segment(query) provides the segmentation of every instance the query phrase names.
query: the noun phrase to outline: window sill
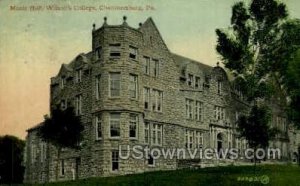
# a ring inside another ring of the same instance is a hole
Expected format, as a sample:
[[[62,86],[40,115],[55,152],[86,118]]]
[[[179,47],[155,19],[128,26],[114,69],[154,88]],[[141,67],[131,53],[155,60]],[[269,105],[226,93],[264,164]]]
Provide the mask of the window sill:
[[[138,62],[138,59],[137,58],[133,58],[129,57],[130,60],[136,62]]]
[[[96,139],[94,140],[96,141],[102,141],[102,138],[98,138]]]
[[[129,137],[129,140],[134,141],[138,141],[138,138],[136,137]]]
[[[121,96],[119,96],[113,97],[109,96],[109,99],[121,99]]]
[[[110,55],[109,60],[116,60],[121,58],[121,56],[117,56],[115,57],[111,56]]]
[[[120,140],[120,137],[109,137],[110,140]]]

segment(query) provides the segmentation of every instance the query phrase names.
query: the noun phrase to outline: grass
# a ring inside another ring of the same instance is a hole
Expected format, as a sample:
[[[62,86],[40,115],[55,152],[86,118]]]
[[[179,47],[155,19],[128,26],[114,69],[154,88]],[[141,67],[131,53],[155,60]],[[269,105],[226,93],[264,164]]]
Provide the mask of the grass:
[[[254,166],[236,166],[218,167],[206,168],[195,170],[182,170],[168,171],[150,172],[146,173],[114,177],[98,178],[92,178],[75,181],[52,183],[46,184],[47,186],[58,185],[76,185],[80,186],[91,185],[117,185],[124,186],[131,185],[129,186],[154,185],[175,186],[182,185],[186,186],[193,185],[207,185],[211,186],[218,185],[241,185],[245,186],[250,185],[263,185],[261,178],[265,175],[264,179],[269,185],[300,186],[300,166],[284,165],[261,165],[256,168],[256,174],[254,174]],[[265,179],[269,178],[269,182]]]

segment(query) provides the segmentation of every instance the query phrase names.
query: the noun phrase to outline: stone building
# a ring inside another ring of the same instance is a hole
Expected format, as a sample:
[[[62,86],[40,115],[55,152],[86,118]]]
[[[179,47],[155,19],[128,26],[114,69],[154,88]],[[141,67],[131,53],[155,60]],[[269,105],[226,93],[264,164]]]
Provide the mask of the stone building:
[[[197,158],[175,156],[175,158],[154,158],[154,154],[139,159],[131,157],[122,160],[119,153],[119,146],[131,148],[122,149],[122,153],[126,153],[135,146],[161,149],[165,148],[202,149],[208,148],[221,149],[233,147],[241,150],[247,147],[246,141],[238,138],[236,127],[236,121],[239,115],[248,111],[249,106],[240,93],[231,83],[226,72],[219,66],[212,67],[170,52],[153,21],[150,17],[136,29],[128,26],[125,16],[121,25],[108,25],[106,17],[102,26],[97,29],[93,24],[92,37],[92,51],[80,54],[68,64],[63,64],[56,76],[51,78],[50,92],[50,106],[60,104],[62,109],[71,106],[75,107],[76,114],[80,116],[84,127],[84,139],[81,143],[81,150],[63,149],[59,156],[55,147],[42,141],[36,134],[40,124],[28,130],[26,144],[25,161],[26,169],[24,181],[30,183],[40,183],[105,176],[110,176],[160,170],[170,170],[195,165],[204,166],[214,165],[219,162],[212,160],[208,161]],[[282,134],[278,140],[271,144],[285,151],[284,158],[290,159],[292,155],[298,156],[299,138],[296,132],[289,138],[285,116],[277,110],[274,121],[277,127],[282,130]]]

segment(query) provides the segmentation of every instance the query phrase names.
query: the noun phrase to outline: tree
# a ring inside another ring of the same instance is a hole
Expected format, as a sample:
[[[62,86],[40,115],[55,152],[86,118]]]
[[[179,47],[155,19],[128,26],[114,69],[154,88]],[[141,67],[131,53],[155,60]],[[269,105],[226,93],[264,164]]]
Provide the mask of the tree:
[[[18,137],[12,136],[7,135],[5,136],[0,136],[0,184],[7,184],[11,183],[15,184],[18,183],[22,183],[23,179],[24,171],[24,167],[22,163],[23,159],[23,153],[25,145],[25,143],[23,140],[16,138]]]
[[[79,148],[79,143],[82,139],[82,132],[84,128],[80,120],[79,116],[76,116],[73,107],[69,107],[65,110],[61,110],[58,106],[51,111],[51,117],[47,116],[45,117],[43,125],[39,128],[39,135],[43,140],[52,144],[57,147],[57,154],[58,160],[60,157],[60,153],[62,148],[70,148],[75,149]],[[58,177],[58,162],[57,164],[56,171]]]
[[[274,134],[269,125],[270,118],[269,113],[269,108],[264,104],[272,95],[273,86],[276,85],[276,73],[285,65],[275,58],[280,55],[278,48],[274,47],[274,43],[278,44],[285,36],[283,31],[287,24],[287,18],[288,14],[285,5],[275,0],[252,0],[248,7],[242,2],[238,2],[233,5],[232,10],[231,25],[227,30],[216,29],[216,33],[218,38],[216,48],[217,52],[221,55],[223,63],[235,77],[234,83],[238,86],[247,99],[251,107],[250,112],[241,117],[238,122],[241,136],[245,138],[249,143],[250,147],[256,149],[260,147],[267,147],[270,140]],[[280,49],[286,52],[286,57],[290,52],[289,46],[281,46]]]

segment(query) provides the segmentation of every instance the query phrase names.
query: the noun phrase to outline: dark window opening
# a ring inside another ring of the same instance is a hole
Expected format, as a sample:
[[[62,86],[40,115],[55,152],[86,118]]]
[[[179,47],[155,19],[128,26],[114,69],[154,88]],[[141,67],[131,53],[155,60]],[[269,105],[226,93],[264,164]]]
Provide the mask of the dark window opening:
[[[116,149],[116,151],[112,151],[112,170],[114,171],[119,170],[119,153]]]
[[[152,156],[150,154],[148,157],[148,165],[154,165],[154,160]]]

